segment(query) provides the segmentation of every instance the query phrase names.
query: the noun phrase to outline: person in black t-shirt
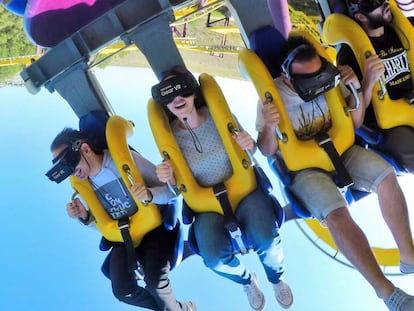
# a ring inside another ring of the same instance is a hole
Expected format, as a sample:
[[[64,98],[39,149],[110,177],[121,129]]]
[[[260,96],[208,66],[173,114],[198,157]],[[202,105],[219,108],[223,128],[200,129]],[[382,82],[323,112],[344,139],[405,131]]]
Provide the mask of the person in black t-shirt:
[[[370,104],[373,88],[378,79],[383,75],[389,97],[394,100],[409,97],[412,93],[412,76],[410,71],[408,59],[406,51],[394,30],[390,25],[393,19],[389,4],[384,0],[346,0],[349,14],[366,32],[377,54],[370,56],[365,60],[365,71],[361,72],[357,61],[350,47],[346,45],[342,46],[337,55],[337,63],[340,65],[350,65],[362,81],[363,87],[363,94],[366,104],[365,109],[361,109],[360,117],[354,121],[354,126],[357,128],[363,125],[379,130],[375,116],[374,110]],[[409,126],[400,126],[381,131],[384,137],[384,142],[381,148],[388,153],[393,156],[404,169],[412,173],[414,172],[414,129]]]

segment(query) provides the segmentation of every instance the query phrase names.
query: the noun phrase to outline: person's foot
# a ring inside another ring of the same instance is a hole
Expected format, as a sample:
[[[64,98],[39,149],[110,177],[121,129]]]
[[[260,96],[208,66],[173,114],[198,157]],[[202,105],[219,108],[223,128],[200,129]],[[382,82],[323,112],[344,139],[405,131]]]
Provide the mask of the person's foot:
[[[293,295],[291,289],[288,284],[281,280],[280,282],[276,284],[272,284],[274,291],[277,302],[278,301],[279,305],[286,309],[290,308],[292,306],[293,302]]]
[[[253,310],[259,311],[263,310],[265,303],[265,299],[264,295],[260,289],[257,282],[256,276],[253,272],[250,276],[250,284],[243,285],[245,291],[250,305]]]
[[[181,310],[193,311],[197,311],[197,308],[194,302],[189,301],[185,301],[183,302],[179,302],[180,306],[181,306]]]
[[[189,311],[197,311],[197,308],[195,303],[191,302],[189,302],[190,308],[189,306]]]
[[[395,288],[393,292],[389,298],[385,300],[384,301],[384,302],[390,311],[410,311],[414,310],[414,296],[409,295],[400,289],[399,288]]]
[[[414,273],[414,264],[407,264],[401,261],[400,262],[400,269],[401,273],[406,274]]]

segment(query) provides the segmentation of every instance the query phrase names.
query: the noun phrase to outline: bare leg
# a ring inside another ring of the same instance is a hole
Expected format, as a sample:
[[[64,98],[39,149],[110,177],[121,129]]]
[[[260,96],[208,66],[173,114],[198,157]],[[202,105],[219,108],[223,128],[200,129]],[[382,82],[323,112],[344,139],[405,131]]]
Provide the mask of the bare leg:
[[[383,217],[393,235],[400,252],[401,261],[408,264],[414,264],[414,247],[412,241],[412,236],[409,221],[407,205],[401,189],[394,174],[389,174],[381,183],[378,187],[378,197],[379,203]]]
[[[377,262],[372,252],[366,237],[362,231],[352,218],[347,208],[340,208],[330,213],[326,219],[327,225],[339,249],[343,254],[373,287],[376,292],[378,297],[382,299],[387,299],[392,293],[394,289],[394,285],[386,278],[379,267]]]

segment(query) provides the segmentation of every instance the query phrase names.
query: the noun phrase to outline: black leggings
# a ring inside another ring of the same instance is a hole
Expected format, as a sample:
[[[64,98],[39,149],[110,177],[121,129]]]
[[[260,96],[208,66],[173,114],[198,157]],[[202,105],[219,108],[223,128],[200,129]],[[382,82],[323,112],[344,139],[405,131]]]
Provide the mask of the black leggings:
[[[172,256],[177,235],[177,228],[172,231],[167,231],[162,225],[147,234],[142,241],[139,247],[135,249],[138,258],[144,270],[146,287],[139,287],[134,273],[128,271],[127,256],[126,250],[124,244],[116,244],[111,251],[109,271],[113,292],[116,298],[125,303],[153,310],[183,310],[180,303],[176,299],[171,286],[168,276]]]

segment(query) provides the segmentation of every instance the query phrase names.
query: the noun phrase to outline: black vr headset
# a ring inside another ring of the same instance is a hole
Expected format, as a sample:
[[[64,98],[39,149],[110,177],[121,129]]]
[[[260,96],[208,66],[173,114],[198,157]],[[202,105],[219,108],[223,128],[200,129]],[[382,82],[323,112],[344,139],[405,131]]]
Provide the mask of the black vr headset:
[[[194,77],[189,73],[182,73],[169,79],[160,82],[152,87],[151,91],[153,99],[159,104],[166,105],[173,101],[176,96],[187,97],[193,94],[197,88],[198,84]]]
[[[76,167],[79,163],[81,159],[81,154],[80,150],[81,144],[85,141],[77,140],[72,143],[72,145],[67,147],[55,158],[52,161],[53,167],[45,174],[51,181],[55,181],[57,183],[61,182],[74,173]]]
[[[349,14],[353,18],[354,14],[360,12],[364,14],[368,14],[379,7],[383,5],[383,3],[387,1],[385,0],[347,0],[348,15]]]
[[[294,49],[288,56],[281,66],[283,70],[297,92],[301,99],[307,102],[337,86],[341,79],[339,70],[332,64],[322,57],[320,57],[322,65],[318,71],[308,74],[291,74],[291,65],[301,50],[309,46],[302,44]]]

